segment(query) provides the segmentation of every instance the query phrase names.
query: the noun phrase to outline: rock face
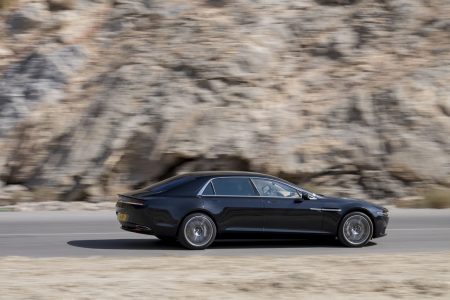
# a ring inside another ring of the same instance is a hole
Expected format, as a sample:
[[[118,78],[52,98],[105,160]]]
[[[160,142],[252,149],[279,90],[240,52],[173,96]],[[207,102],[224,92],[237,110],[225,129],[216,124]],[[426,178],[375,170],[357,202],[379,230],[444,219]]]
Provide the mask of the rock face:
[[[70,8],[84,19],[71,18],[62,25],[53,25],[66,11],[55,11],[42,27],[55,29],[21,37],[20,45],[14,42],[17,37],[5,28],[0,46],[25,55],[9,58],[0,81],[0,177],[6,186],[15,184],[25,185],[36,201],[61,200],[105,199],[124,189],[135,188],[180,172],[196,170],[225,169],[259,171],[281,176],[296,183],[315,186],[319,192],[383,200],[413,195],[429,184],[450,186],[450,4],[447,0],[337,1],[132,1],[106,1],[87,1]],[[15,10],[0,17],[7,25]]]

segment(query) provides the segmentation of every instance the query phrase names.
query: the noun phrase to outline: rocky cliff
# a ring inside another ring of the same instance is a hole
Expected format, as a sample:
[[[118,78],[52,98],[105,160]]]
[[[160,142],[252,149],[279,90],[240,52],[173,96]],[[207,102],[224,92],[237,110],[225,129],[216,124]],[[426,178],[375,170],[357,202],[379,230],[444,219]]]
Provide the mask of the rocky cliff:
[[[180,172],[195,170],[227,169],[265,172],[314,187],[321,192],[383,200],[415,195],[430,185],[450,186],[450,2],[446,0],[259,0],[209,0],[187,1],[165,0],[78,0],[49,0],[45,1],[6,1],[0,12],[0,197],[4,203],[20,201],[107,199],[119,191],[137,187]]]

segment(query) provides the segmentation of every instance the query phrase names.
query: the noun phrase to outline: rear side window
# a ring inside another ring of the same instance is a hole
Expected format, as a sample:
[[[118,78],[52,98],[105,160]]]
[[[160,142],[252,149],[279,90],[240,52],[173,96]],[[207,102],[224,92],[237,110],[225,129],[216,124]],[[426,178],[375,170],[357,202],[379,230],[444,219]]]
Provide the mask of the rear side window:
[[[216,194],[214,192],[213,186],[212,188],[212,183],[210,182],[205,189],[202,194],[203,195],[212,195]]]
[[[233,196],[256,196],[257,194],[249,178],[235,178],[232,177],[228,178],[217,178],[212,180],[214,190],[216,195]]]
[[[192,180],[192,178],[186,177],[182,177],[180,178],[174,179],[166,181],[163,181],[156,185],[155,185],[148,190],[153,193],[158,193],[167,191],[179,186]]]
[[[176,186],[165,192],[165,195],[176,196],[196,196],[198,191],[202,188],[206,181],[201,178],[196,178],[192,177],[191,180],[187,181]]]

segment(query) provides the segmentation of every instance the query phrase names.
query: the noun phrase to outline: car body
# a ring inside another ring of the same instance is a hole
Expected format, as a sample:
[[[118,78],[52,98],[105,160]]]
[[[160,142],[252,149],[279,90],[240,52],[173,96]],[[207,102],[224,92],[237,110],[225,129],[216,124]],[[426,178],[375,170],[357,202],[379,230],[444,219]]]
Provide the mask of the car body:
[[[117,217],[124,230],[140,233],[154,235],[163,240],[177,240],[186,247],[192,249],[203,249],[210,245],[216,238],[282,238],[310,236],[335,236],[345,245],[355,247],[364,246],[370,239],[384,236],[389,219],[387,209],[365,201],[317,195],[280,178],[258,173],[229,172],[196,172],[175,176],[145,188],[128,193],[120,194],[116,206]]]

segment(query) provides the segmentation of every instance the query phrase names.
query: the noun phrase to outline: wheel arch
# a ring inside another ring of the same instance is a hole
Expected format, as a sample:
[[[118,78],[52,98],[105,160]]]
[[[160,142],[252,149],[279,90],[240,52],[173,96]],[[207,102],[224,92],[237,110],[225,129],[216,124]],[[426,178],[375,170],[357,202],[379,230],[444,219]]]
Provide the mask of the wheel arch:
[[[368,216],[372,223],[373,228],[372,232],[372,236],[369,238],[372,239],[376,231],[376,224],[375,219],[371,212],[369,210],[362,207],[355,207],[347,210],[345,212],[341,217],[338,223],[337,231],[337,235],[338,233],[344,218],[349,214],[353,212],[360,212],[365,214]]]

